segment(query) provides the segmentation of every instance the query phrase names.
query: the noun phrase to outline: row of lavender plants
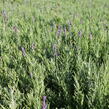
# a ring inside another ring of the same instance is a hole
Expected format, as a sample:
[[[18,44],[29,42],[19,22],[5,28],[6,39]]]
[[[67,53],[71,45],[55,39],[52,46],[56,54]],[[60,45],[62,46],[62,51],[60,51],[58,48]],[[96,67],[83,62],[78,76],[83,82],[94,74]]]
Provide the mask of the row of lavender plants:
[[[1,0],[0,3],[0,109],[108,109],[109,107],[109,42],[109,17],[108,13],[109,9],[109,0],[101,0],[60,0],[7,0]]]

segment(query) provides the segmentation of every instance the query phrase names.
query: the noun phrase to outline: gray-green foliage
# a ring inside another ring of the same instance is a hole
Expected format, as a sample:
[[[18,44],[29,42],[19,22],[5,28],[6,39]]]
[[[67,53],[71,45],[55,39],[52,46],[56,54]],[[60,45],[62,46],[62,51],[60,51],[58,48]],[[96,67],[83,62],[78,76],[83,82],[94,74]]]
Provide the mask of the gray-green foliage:
[[[107,0],[42,0],[3,0],[0,3],[0,64],[0,109],[42,109],[42,97],[47,96],[47,102],[48,109],[109,109],[109,44],[109,35],[108,31],[109,27],[109,1]]]

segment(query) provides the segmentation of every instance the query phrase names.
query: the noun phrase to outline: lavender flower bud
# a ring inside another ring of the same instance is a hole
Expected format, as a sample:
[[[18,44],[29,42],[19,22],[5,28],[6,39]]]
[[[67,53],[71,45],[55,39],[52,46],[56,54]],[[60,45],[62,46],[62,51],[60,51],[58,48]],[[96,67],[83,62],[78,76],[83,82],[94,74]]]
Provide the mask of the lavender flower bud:
[[[23,47],[21,47],[22,55],[25,56],[26,56],[25,48]]]

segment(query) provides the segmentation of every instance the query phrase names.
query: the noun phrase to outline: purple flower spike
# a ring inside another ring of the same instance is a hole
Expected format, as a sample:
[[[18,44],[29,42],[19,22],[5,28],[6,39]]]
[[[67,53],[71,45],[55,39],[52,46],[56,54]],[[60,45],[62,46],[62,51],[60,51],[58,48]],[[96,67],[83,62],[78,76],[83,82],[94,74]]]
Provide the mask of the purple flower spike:
[[[71,21],[68,22],[69,27],[69,31],[71,31],[72,25]]]
[[[18,31],[18,30],[16,26],[13,26],[13,30],[16,34]]]
[[[31,47],[33,51],[36,47],[35,44],[36,43],[32,43]]]
[[[79,37],[82,37],[82,32],[80,30],[78,33]]]
[[[8,18],[7,19],[7,14],[5,10],[4,11],[3,9],[2,14],[5,24],[7,22]]]
[[[58,26],[57,36],[60,36],[61,34],[61,26]]]
[[[6,16],[7,15],[5,10],[4,11],[3,9],[2,14],[5,18]]]
[[[55,43],[53,46],[53,50],[54,56],[58,56],[57,47],[57,45]]]
[[[92,34],[89,35],[89,36],[92,41]]]
[[[47,109],[46,98],[48,97],[44,96],[43,97],[43,104],[42,109]]]
[[[64,33],[66,37],[66,35],[67,31],[65,26],[64,29]]]
[[[26,56],[25,48],[23,47],[21,47],[22,55],[25,56]]]

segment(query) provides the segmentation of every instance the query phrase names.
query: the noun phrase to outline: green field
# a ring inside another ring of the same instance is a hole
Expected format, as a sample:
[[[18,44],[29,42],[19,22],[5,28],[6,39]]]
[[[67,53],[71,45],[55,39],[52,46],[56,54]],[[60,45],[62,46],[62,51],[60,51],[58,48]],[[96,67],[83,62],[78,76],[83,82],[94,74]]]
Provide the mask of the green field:
[[[109,109],[109,0],[0,0],[0,109]],[[44,103],[43,96],[46,96],[46,106]]]

